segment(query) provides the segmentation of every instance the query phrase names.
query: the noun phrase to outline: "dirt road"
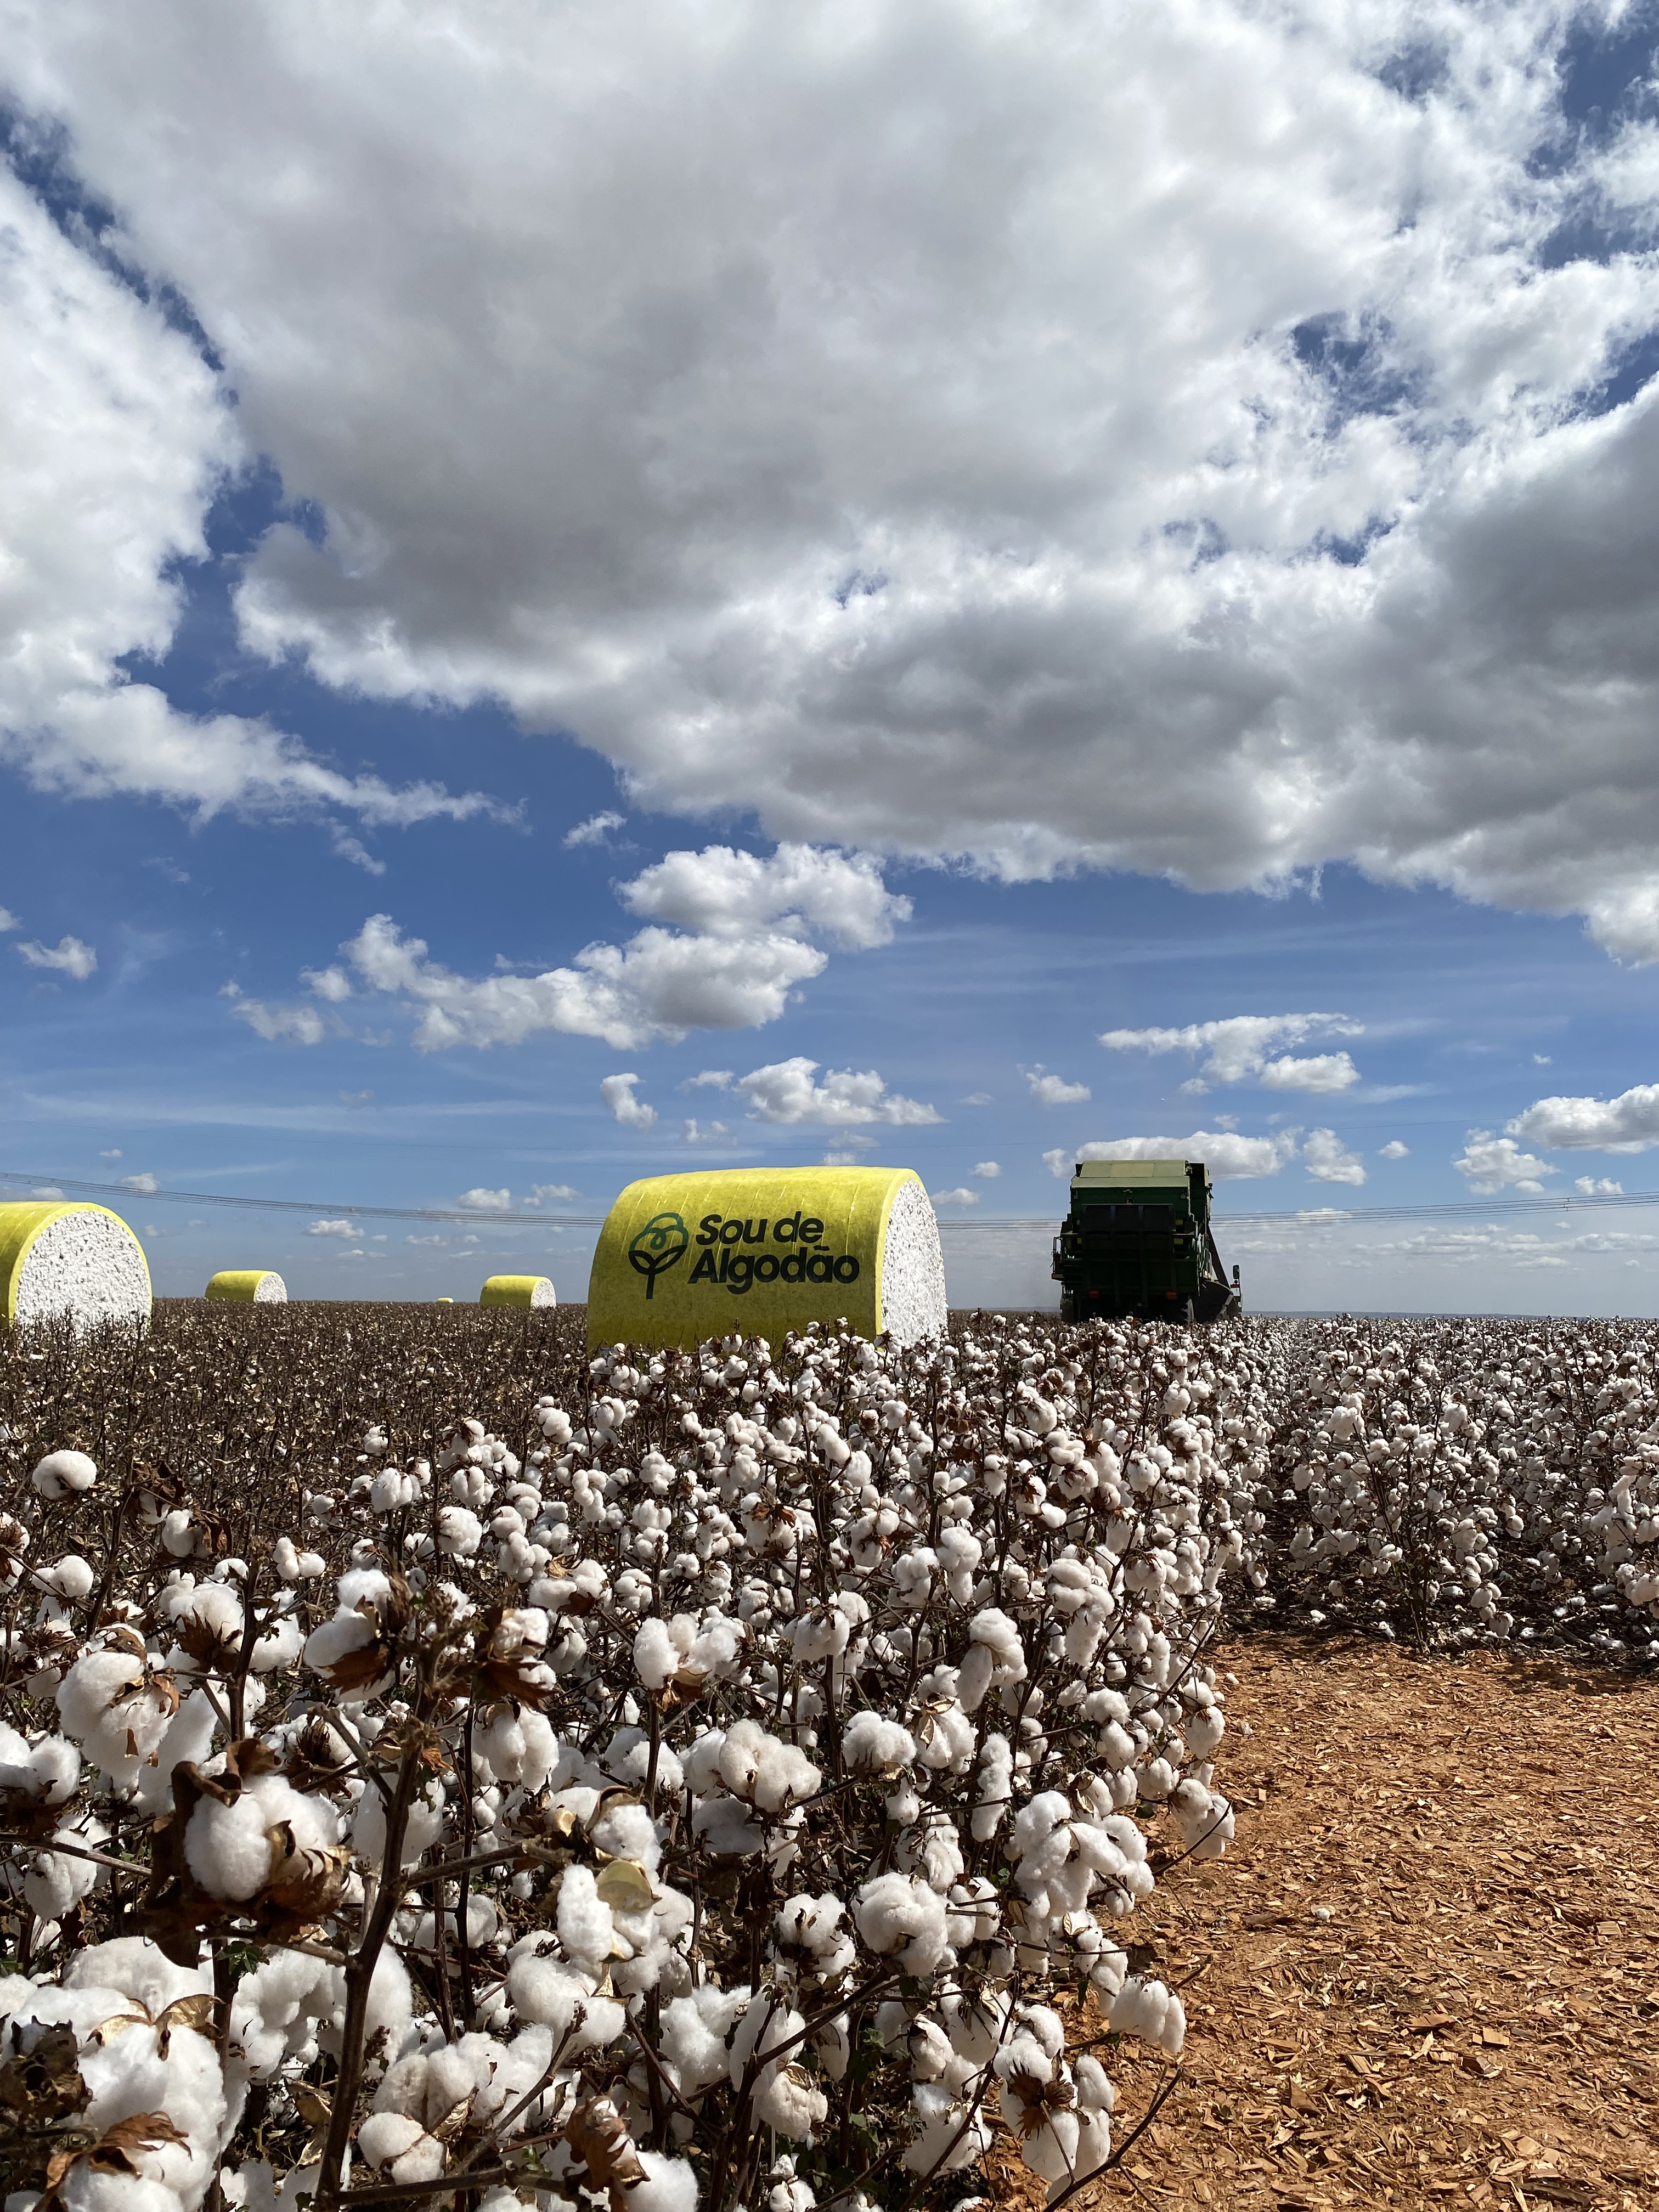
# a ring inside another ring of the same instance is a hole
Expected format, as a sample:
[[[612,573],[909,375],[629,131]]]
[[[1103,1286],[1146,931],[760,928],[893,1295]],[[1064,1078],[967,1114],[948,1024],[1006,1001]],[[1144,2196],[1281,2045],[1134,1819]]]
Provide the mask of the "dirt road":
[[[1081,2200],[1091,2205],[1603,2207],[1650,2212],[1659,2204],[1659,1685],[1549,1661],[1422,1661],[1387,1646],[1255,1638],[1228,1649],[1230,1731],[1218,1778],[1238,1806],[1239,1843],[1220,1863],[1175,1869],[1132,1924],[1154,1971],[1182,1983],[1191,2024],[1179,2091],[1119,2172]],[[1127,2122],[1142,2110],[1160,2070],[1127,2044],[1113,2061]]]

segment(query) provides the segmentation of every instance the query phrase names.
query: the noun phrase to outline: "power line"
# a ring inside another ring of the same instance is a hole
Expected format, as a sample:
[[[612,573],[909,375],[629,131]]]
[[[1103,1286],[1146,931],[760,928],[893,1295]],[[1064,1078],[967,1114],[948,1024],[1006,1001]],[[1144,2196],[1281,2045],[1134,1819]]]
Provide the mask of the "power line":
[[[606,1217],[461,1208],[393,1207],[334,1201],[289,1200],[172,1190],[135,1191],[125,1184],[94,1182],[42,1173],[0,1170],[0,1181],[58,1188],[136,1204],[173,1203],[313,1215],[486,1225],[551,1228],[600,1226]],[[1218,1234],[1234,1227],[1276,1226],[1315,1230],[1352,1222],[1364,1224],[1437,1218],[1481,1218],[1541,1212],[1567,1215],[1582,1211],[1625,1210],[1659,1204],[1659,1193],[1541,1194],[1499,1199],[1346,1208],[1326,1207],[1239,1212],[1213,1217]],[[941,1230],[1056,1231],[1059,1208],[1054,1214],[1038,1217],[941,1218]]]
[[[127,1184],[92,1182],[64,1176],[0,1170],[0,1179],[112,1198],[130,1205],[167,1202],[327,1216],[435,1222],[542,1226],[599,1226],[605,1217],[474,1209],[400,1208],[333,1201],[312,1201],[168,1190],[135,1190]]]

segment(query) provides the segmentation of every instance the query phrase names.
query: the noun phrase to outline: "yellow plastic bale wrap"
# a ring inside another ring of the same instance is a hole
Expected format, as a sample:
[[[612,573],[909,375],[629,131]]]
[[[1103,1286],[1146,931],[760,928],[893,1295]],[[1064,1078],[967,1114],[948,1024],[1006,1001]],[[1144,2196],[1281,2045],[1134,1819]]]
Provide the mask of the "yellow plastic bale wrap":
[[[554,1286],[548,1277],[533,1275],[497,1275],[486,1279],[478,1298],[481,1306],[530,1309],[550,1308],[557,1304]]]
[[[64,1201],[39,1200],[0,1204],[0,1281],[3,1281],[6,1319],[22,1325],[65,1316],[77,1330],[113,1322],[143,1326],[149,1319],[152,1300],[150,1277],[142,1246],[126,1221],[102,1206]]]
[[[247,1303],[286,1303],[287,1294],[284,1279],[272,1270],[252,1269],[218,1271],[209,1281],[204,1296],[209,1300]]]
[[[600,1231],[592,1266],[587,1308],[589,1344],[623,1341],[688,1346],[736,1330],[775,1340],[810,1322],[845,1317],[859,1333],[873,1337],[886,1330],[902,1344],[939,1332],[946,1323],[945,1286],[937,1225],[924,1186],[913,1170],[866,1167],[805,1167],[690,1173],[641,1179],[622,1191]]]

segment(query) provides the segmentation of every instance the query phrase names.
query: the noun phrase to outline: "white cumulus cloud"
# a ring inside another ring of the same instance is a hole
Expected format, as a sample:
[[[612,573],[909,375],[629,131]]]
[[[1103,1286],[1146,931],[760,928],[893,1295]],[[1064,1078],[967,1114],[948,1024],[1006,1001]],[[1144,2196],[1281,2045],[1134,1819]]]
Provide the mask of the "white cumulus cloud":
[[[994,1160],[983,1160],[975,1164],[970,1172],[976,1179],[991,1180],[1000,1176],[1002,1170],[1000,1164]]]
[[[562,843],[568,848],[577,848],[586,846],[599,846],[605,843],[611,831],[624,825],[625,817],[620,813],[607,810],[597,813],[574,826],[566,833]]]
[[[1043,1153],[1044,1163],[1056,1177],[1070,1177],[1074,1161],[1180,1159],[1205,1162],[1213,1180],[1250,1178],[1275,1175],[1297,1155],[1301,1132],[1291,1129],[1263,1137],[1248,1137],[1231,1131],[1195,1131],[1185,1137],[1138,1137],[1091,1141],[1073,1150],[1055,1149]]]
[[[1524,1152],[1508,1136],[1496,1136],[1487,1130],[1472,1130],[1468,1133],[1464,1152],[1451,1163],[1477,1194],[1492,1195],[1510,1187],[1523,1193],[1536,1194],[1544,1188],[1540,1178],[1558,1172],[1551,1164]]]
[[[121,1177],[121,1188],[136,1195],[154,1195],[161,1188],[158,1179],[153,1173],[146,1171]]]
[[[722,937],[752,937],[776,927],[793,936],[827,935],[851,947],[867,948],[890,943],[897,925],[909,919],[913,908],[908,898],[888,891],[874,860],[787,842],[768,860],[721,845],[672,853],[617,890],[622,904],[638,916]]]
[[[1309,1176],[1315,1181],[1357,1186],[1364,1184],[1367,1172],[1359,1156],[1342,1142],[1332,1129],[1322,1127],[1310,1131],[1303,1145],[1302,1157]]]
[[[1409,1156],[1409,1149],[1401,1140],[1395,1139],[1388,1142],[1379,1149],[1378,1157],[1389,1161],[1397,1161]]]
[[[314,996],[331,1003],[341,1003],[351,998],[352,988],[349,975],[337,965],[330,965],[319,970],[302,968],[300,977]]]
[[[933,1206],[957,1208],[969,1208],[981,1204],[981,1194],[964,1186],[933,1192],[928,1194]]]
[[[1264,1062],[1258,1080],[1267,1088],[1315,1093],[1333,1093],[1349,1088],[1359,1079],[1359,1073],[1347,1051],[1299,1057],[1286,1055]]]
[[[230,1001],[232,1015],[247,1024],[264,1040],[308,1046],[319,1045],[328,1033],[328,1024],[314,1006],[272,1005],[245,995],[234,981],[222,987],[221,994]]]
[[[362,1234],[356,1224],[349,1219],[319,1219],[309,1224],[305,1232],[308,1237],[350,1240]]]
[[[1613,1179],[1583,1176],[1576,1179],[1574,1188],[1577,1194],[1584,1197],[1623,1195],[1623,1185]]]
[[[1588,130],[1565,112],[1569,52],[1634,16],[1546,0],[1362,0],[1322,9],[1237,0],[1126,0],[1082,32],[1073,12],[872,3],[858,12],[477,2],[463,21],[410,8],[61,0],[14,12],[7,57],[15,100],[66,131],[76,163],[119,210],[123,250],[179,287],[225,362],[223,377],[15,189],[9,410],[26,498],[7,501],[29,650],[8,719],[32,774],[65,787],[373,811],[374,794],[257,722],[179,716],[120,661],[165,646],[213,483],[254,448],[321,524],[277,523],[246,562],[237,606],[247,645],[345,690],[417,702],[501,700],[528,729],[579,733],[648,805],[754,811],[772,836],[867,849],[964,855],[1010,878],[1088,864],[1169,874],[1200,887],[1281,887],[1327,861],[1589,921],[1621,957],[1659,955],[1659,759],[1656,755],[1659,393],[1617,382],[1659,317],[1650,123],[1638,107]]]
[[[654,927],[639,932],[625,946],[592,944],[576,955],[573,964],[527,977],[502,973],[468,979],[429,959],[424,939],[404,936],[390,915],[373,915],[344,949],[362,979],[373,989],[402,997],[421,1008],[413,1041],[422,1050],[517,1044],[532,1036],[550,1031],[593,1036],[618,1049],[684,1036],[692,1028],[726,1029],[763,1025],[782,1013],[793,988],[823,972],[827,955],[787,935],[742,939],[683,935]]]
[[[635,1088],[641,1079],[635,1072],[613,1074],[601,1080],[599,1090],[600,1099],[620,1124],[640,1130],[648,1129],[655,1124],[657,1118],[655,1109],[635,1097]]]
[[[561,1203],[574,1200],[581,1195],[576,1188],[562,1183],[538,1184],[532,1186],[521,1202],[527,1207],[535,1208],[549,1203]]]
[[[689,1146],[716,1145],[728,1140],[730,1134],[728,1125],[718,1120],[702,1122],[693,1117],[687,1117],[684,1121],[682,1140]]]
[[[476,1187],[462,1193],[457,1202],[459,1207],[479,1212],[504,1212],[510,1210],[512,1203],[510,1188]]]
[[[1270,1059],[1278,1048],[1328,1035],[1362,1035],[1364,1026],[1339,1013],[1306,1012],[1270,1016],[1243,1015],[1174,1028],[1115,1029],[1100,1035],[1099,1042],[1109,1050],[1203,1057],[1199,1075],[1182,1087],[1197,1095],[1213,1086],[1230,1086],[1254,1079],[1271,1088],[1324,1091],[1341,1090],[1358,1079],[1358,1073],[1346,1052],[1299,1058],[1284,1054]]]
[[[745,1100],[750,1118],[777,1124],[809,1124],[836,1127],[877,1123],[902,1127],[938,1123],[942,1118],[933,1106],[888,1091],[884,1079],[875,1071],[827,1071],[821,1085],[812,1081],[819,1063],[803,1055],[755,1070],[735,1081],[733,1090]]]
[[[1638,1085],[1611,1099],[1559,1096],[1540,1099],[1504,1126],[1510,1136],[1551,1148],[1637,1152],[1659,1142],[1659,1085]]]
[[[20,928],[21,924],[18,918],[7,908],[0,905],[0,934],[9,933]]]
[[[1026,1079],[1031,1097],[1036,1103],[1045,1106],[1072,1104],[1089,1101],[1092,1094],[1088,1085],[1067,1081],[1057,1074],[1044,1072],[1041,1066],[1026,1073]]]
[[[0,510],[0,611],[7,634],[21,643],[0,668],[0,747],[37,787],[72,796],[139,795],[209,816],[227,808],[286,814],[345,810],[382,825],[496,811],[481,794],[458,799],[434,783],[397,789],[373,775],[345,776],[264,721],[233,715],[179,713],[156,685],[131,678],[122,658],[165,653],[185,604],[176,565],[206,555],[202,524],[215,491],[245,456],[225,389],[190,340],[55,225],[9,168],[0,168],[0,221],[8,245],[0,269],[0,369],[8,395],[8,471]]]
[[[66,933],[55,947],[46,947],[35,941],[23,941],[15,949],[27,963],[34,969],[62,972],[78,981],[86,981],[98,968],[96,951],[76,936]]]

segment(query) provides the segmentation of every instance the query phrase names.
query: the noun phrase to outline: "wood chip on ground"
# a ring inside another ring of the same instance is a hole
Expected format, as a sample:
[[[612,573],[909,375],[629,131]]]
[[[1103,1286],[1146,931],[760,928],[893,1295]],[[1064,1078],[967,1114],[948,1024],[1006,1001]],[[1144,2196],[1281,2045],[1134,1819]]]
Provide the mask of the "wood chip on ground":
[[[1085,2212],[1132,2203],[1322,2212],[1327,2207],[1606,2208],[1606,2212],[1655,2212],[1659,2188],[1659,1684],[1571,1662],[1482,1655],[1455,1662],[1377,1644],[1253,1635],[1223,1651],[1231,1723],[1217,1771],[1237,1812],[1238,1841],[1221,1862],[1176,1868],[1127,1928],[1136,1970],[1182,1985],[1190,2023],[1177,2091],[1118,2169],[1073,2201]],[[1121,2141],[1166,2070],[1148,2046],[1128,2041],[1107,2058],[1118,2088]],[[1000,2150],[988,2161],[994,2203],[1033,2203],[1030,2177]]]

